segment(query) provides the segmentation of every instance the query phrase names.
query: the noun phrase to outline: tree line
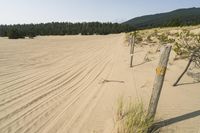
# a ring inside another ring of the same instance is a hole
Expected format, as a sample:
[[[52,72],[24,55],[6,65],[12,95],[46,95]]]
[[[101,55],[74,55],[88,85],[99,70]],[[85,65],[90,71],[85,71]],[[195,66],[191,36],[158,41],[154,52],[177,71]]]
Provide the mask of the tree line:
[[[104,35],[118,33],[125,32],[129,32],[134,30],[134,28],[133,26],[115,23],[105,23],[95,22],[91,22],[85,23],[87,22],[80,23],[60,22],[53,22],[51,23],[29,24],[6,25],[0,25],[0,36],[3,37],[8,37],[11,39],[23,38],[28,37],[32,38],[39,35],[41,36],[48,35],[75,35],[79,34],[84,35],[91,35],[95,34],[100,35]]]

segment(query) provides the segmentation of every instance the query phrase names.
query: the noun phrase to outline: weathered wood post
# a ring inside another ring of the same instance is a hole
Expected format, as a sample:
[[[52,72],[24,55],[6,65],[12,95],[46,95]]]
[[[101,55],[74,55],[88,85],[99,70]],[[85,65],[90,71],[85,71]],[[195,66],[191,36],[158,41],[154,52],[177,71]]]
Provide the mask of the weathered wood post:
[[[166,71],[169,58],[171,49],[171,47],[172,46],[168,45],[164,47],[161,53],[160,59],[158,65],[158,67],[156,69],[156,75],[153,87],[152,95],[150,101],[148,111],[148,115],[147,117],[152,119],[153,120],[154,120],[157,108],[157,107],[159,100],[163,84],[165,76]]]
[[[173,85],[173,86],[177,86],[178,83],[183,76],[185,74],[189,67],[192,62],[192,57],[191,57],[185,69],[184,70],[181,74]]]
[[[130,67],[133,67],[133,61],[134,49],[135,41],[135,37],[132,33],[131,37],[131,41],[129,42],[131,42],[130,55],[131,55],[130,62]]]
[[[191,64],[194,58],[195,54],[196,50],[195,53],[194,51],[190,57],[189,61],[185,69],[184,70],[181,74],[173,85],[173,86],[177,86],[178,83],[183,76],[187,71]]]

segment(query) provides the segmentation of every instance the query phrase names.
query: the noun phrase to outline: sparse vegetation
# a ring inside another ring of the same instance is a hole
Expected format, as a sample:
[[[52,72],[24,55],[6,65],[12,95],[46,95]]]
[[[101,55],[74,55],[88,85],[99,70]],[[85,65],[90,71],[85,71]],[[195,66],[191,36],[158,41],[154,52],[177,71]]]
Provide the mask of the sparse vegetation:
[[[189,59],[188,64],[187,64],[185,69],[184,70],[173,85],[176,86],[183,76],[187,71],[193,61],[194,65],[195,63],[195,67],[199,69],[200,67],[200,35],[196,35],[196,36],[192,34],[191,36],[190,33],[190,32],[186,30],[184,30],[181,34],[181,35],[179,39],[179,42],[181,43],[176,42],[174,46],[174,51],[175,51],[177,55],[181,56],[183,58],[187,58]]]
[[[177,55],[180,56],[189,58],[193,53],[195,58],[194,61],[195,61],[197,66],[198,66],[199,62],[198,63],[199,58],[198,60],[199,55],[198,55],[200,52],[199,53],[200,47],[200,35],[189,34],[191,33],[187,30],[183,30],[183,31],[180,35],[180,37],[179,37],[174,45],[174,48],[173,48]]]
[[[139,43],[143,42],[143,37],[139,31],[133,31],[135,32],[131,32],[127,34],[126,35],[126,41],[130,41],[131,36],[133,35],[135,39],[135,44],[139,44]]]
[[[119,98],[118,103],[116,118],[117,118],[117,133],[143,133],[147,132],[148,128],[152,126],[153,122],[153,120],[151,119],[147,119],[147,112],[144,106],[143,102],[134,103],[131,101],[130,100],[128,104],[125,103],[123,97]]]
[[[149,44],[150,47],[155,46],[155,53],[160,51],[161,46],[165,45],[166,44],[171,44],[173,47],[173,49],[176,54],[174,60],[183,59],[188,59],[188,63],[182,74],[180,75],[178,79],[174,84],[175,87],[179,81],[182,77],[187,71],[192,63],[194,67],[192,67],[199,70],[200,66],[200,35],[192,33],[190,28],[189,27],[185,27],[180,29],[182,29],[183,30],[178,29],[177,31],[173,32],[169,32],[168,30],[162,29],[155,29],[154,31],[142,30],[135,32],[136,36],[136,44],[139,44],[139,46],[143,46],[145,44]],[[145,62],[150,60],[147,55],[148,55],[148,52],[144,59]],[[134,33],[132,32],[129,36]]]

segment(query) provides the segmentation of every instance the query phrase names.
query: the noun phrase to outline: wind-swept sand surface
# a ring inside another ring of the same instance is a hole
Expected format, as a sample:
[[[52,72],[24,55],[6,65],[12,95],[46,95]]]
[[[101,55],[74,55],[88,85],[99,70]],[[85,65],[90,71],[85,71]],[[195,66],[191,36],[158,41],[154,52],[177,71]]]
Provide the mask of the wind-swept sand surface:
[[[16,40],[9,40],[5,38],[0,38],[0,133],[98,133],[112,133],[115,120],[115,110],[118,97],[121,96],[132,99],[136,101],[141,99],[148,105],[155,75],[155,69],[157,65],[159,54],[150,54],[152,61],[143,64],[143,60],[146,54],[151,48],[147,46],[136,48],[134,58],[134,68],[129,68],[129,47],[124,42],[125,34],[118,35],[96,36],[66,36],[38,37],[34,39]],[[181,85],[176,87],[172,87],[173,82],[183,70],[187,62],[183,60],[178,61],[171,61],[167,73],[158,109],[157,118],[163,120],[175,118],[169,122],[174,123],[163,129],[163,132],[197,133],[200,129],[200,83],[194,84],[192,78],[185,75],[181,81]]]

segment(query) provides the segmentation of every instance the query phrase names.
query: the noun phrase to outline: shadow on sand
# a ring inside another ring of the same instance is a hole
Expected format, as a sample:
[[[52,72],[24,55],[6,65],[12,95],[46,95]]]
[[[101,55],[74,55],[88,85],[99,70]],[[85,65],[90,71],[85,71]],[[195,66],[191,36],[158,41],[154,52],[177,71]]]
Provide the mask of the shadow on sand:
[[[175,85],[178,86],[187,85],[196,84],[200,83],[200,81],[195,81],[197,82],[187,83],[182,83]]]
[[[195,117],[200,116],[200,110],[199,110],[189,113],[176,117],[161,121],[154,124],[153,125],[150,129],[149,132],[150,133],[154,132],[158,130],[163,127],[168,126],[172,124],[174,124],[178,122],[184,121]]]

